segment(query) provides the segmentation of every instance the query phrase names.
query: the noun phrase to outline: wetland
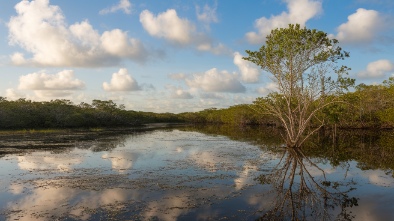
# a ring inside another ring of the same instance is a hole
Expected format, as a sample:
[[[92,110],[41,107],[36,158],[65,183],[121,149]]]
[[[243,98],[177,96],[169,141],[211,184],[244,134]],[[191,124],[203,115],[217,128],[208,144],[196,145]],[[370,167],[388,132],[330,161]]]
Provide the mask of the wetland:
[[[195,126],[156,124],[144,127],[121,129],[112,129],[41,131],[9,131],[0,133],[0,220],[296,220],[394,220],[394,180],[393,176],[394,160],[394,133],[390,131],[366,131],[362,130],[338,131],[335,136],[329,131],[316,134],[299,150],[286,149],[278,129],[259,127]]]

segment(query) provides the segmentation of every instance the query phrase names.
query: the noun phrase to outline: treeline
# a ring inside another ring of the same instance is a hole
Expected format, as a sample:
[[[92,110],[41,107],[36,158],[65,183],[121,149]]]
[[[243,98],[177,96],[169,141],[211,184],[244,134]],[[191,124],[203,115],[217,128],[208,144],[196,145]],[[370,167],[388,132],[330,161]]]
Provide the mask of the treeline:
[[[184,121],[189,123],[200,124],[229,124],[241,126],[250,125],[277,125],[279,122],[274,118],[270,116],[264,115],[260,113],[253,109],[253,105],[242,104],[229,107],[230,108],[220,109],[212,108],[197,112],[188,112],[179,114],[180,119]]]
[[[10,101],[3,97],[0,97],[0,129],[41,128],[66,128],[89,127],[124,127],[138,125],[148,123],[181,123],[206,124],[225,124],[241,126],[250,125],[258,125],[275,126],[280,127],[280,122],[271,116],[256,111],[255,105],[260,102],[264,102],[263,98],[257,98],[254,104],[242,104],[223,109],[212,108],[197,112],[188,112],[176,114],[170,113],[159,113],[125,110],[124,105],[119,105],[110,100],[109,101],[93,100],[91,104],[85,103],[75,104],[68,100],[57,100],[38,102],[25,99],[19,99],[14,101]],[[394,76],[379,85],[369,85],[361,84],[355,87],[354,91],[343,94],[340,98],[343,102],[337,103],[326,108],[318,114],[319,119],[323,119],[326,126],[334,126],[340,128],[394,128]],[[316,126],[320,123],[316,121]]]
[[[379,85],[369,85],[361,84],[355,87],[354,91],[343,94],[339,98],[342,102],[336,103],[322,110],[317,117],[324,120],[325,126],[333,126],[341,128],[394,128],[394,76]],[[256,111],[256,105],[260,102],[265,102],[264,98],[258,98],[253,105],[238,105],[223,109],[208,109],[198,112],[192,112],[180,114],[181,119],[193,123],[220,124],[249,125],[271,125],[280,126],[280,122],[276,119],[272,117]],[[321,124],[316,119],[312,119],[312,126]]]
[[[347,128],[394,128],[394,77],[392,77],[387,80],[383,81],[383,83],[379,85],[369,85],[361,84],[355,87],[355,91],[342,95],[342,100],[344,101],[324,110],[323,114],[327,119],[329,124],[336,124],[340,127]]]
[[[139,125],[144,123],[161,122],[179,122],[180,120],[175,114],[169,113],[160,114],[156,113],[125,110],[124,105],[118,105],[112,101],[93,100],[91,104],[86,103],[74,104],[68,100],[55,100],[42,102],[38,102],[25,99],[19,99],[14,101],[10,101],[3,97],[0,97],[0,129],[47,128],[70,128],[93,127],[123,127]]]

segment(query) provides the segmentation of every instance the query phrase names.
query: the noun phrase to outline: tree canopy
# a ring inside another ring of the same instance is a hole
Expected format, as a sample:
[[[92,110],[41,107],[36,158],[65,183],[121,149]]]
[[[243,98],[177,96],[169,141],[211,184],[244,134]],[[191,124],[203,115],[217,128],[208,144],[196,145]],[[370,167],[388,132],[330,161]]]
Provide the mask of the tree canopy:
[[[338,40],[329,38],[325,32],[312,29],[303,28],[298,24],[290,24],[287,28],[274,29],[266,38],[265,44],[257,51],[245,50],[249,56],[243,59],[253,62],[269,73],[271,78],[277,85],[278,91],[270,93],[267,97],[256,100],[256,103],[259,111],[264,114],[269,114],[278,118],[286,131],[286,141],[288,146],[293,147],[298,147],[315,131],[324,124],[324,119],[318,118],[318,113],[328,106],[339,101],[337,96],[354,84],[354,80],[346,77],[349,68],[343,65],[339,65],[338,61],[349,57],[349,53],[343,50],[338,45]],[[320,122],[320,127],[313,129],[308,128],[312,120]]]

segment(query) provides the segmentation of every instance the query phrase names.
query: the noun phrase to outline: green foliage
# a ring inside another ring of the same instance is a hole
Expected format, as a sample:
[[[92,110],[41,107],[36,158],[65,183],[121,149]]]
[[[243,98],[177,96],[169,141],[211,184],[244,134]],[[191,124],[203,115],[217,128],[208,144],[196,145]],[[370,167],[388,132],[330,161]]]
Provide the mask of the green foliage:
[[[273,93],[265,97],[258,97],[252,105],[243,104],[221,109],[211,108],[196,112],[187,112],[178,114],[145,112],[126,110],[123,105],[118,105],[112,101],[105,101],[95,100],[90,104],[82,102],[76,105],[68,100],[54,100],[47,102],[35,102],[25,99],[10,101],[0,96],[0,129],[60,128],[95,127],[108,127],[129,126],[147,123],[172,122],[183,122],[197,124],[208,124],[219,125],[224,124],[234,126],[260,125],[281,127],[281,122],[276,118],[266,112],[261,107],[275,99],[280,104],[286,104],[279,93]],[[317,119],[324,119],[326,127],[351,128],[394,128],[394,83],[394,79],[390,78],[379,85],[369,85],[361,84],[357,86],[355,91],[336,95],[340,101],[322,109],[317,115]],[[320,122],[312,118],[310,126],[316,128],[320,126]]]
[[[125,110],[124,105],[118,105],[111,100],[107,101],[93,100],[92,104],[82,103],[76,105],[68,100],[54,100],[47,102],[35,102],[25,99],[21,99],[14,101],[8,101],[5,97],[0,97],[0,129],[43,128],[66,128],[89,127],[110,127],[131,126],[143,123],[160,122],[180,122],[178,115],[167,113],[161,114],[153,113],[130,111]]]
[[[394,128],[394,83],[387,82],[394,82],[394,78],[390,78],[379,85],[369,85],[361,84],[357,86],[355,91],[333,95],[326,95],[329,99],[338,101],[322,108],[310,122],[310,127],[315,128],[321,126],[321,121],[316,119],[324,119],[324,127],[353,128]],[[252,105],[237,105],[222,109],[213,108],[194,113],[188,112],[179,114],[179,118],[188,123],[203,124],[225,124],[241,126],[250,125],[268,125],[281,126],[281,122],[276,118],[269,114],[264,108],[267,104],[272,104],[273,100],[281,108],[286,107],[287,103],[281,94],[277,93],[272,93],[267,96],[256,98]],[[292,107],[296,107],[296,102],[292,101]]]
[[[334,103],[338,102],[338,96],[354,84],[354,79],[345,77],[350,69],[346,66],[340,65],[336,62],[350,56],[348,52],[344,51],[338,45],[338,40],[329,38],[325,32],[303,28],[299,25],[290,24],[287,28],[274,29],[266,38],[265,44],[257,51],[245,50],[249,56],[244,59],[252,62],[271,74],[271,77],[278,86],[278,92],[272,93],[263,99],[254,104],[261,113],[273,115],[279,120],[286,131],[286,141],[288,146],[293,147],[299,147],[315,130],[309,130],[311,124],[319,122],[323,127],[325,119],[319,118],[323,109]]]
[[[179,114],[181,119],[188,123],[201,124],[225,124],[238,126],[253,125],[262,125],[275,124],[270,117],[265,117],[260,115],[253,110],[249,105],[243,104],[241,105],[237,105],[229,107],[230,108],[220,109],[212,108],[197,112],[193,113],[189,112]]]
[[[303,28],[298,25],[290,24],[288,28],[275,29],[271,31],[271,34],[267,36],[266,44],[261,47],[259,51],[254,51],[246,50],[249,56],[243,59],[253,62],[258,65],[263,69],[275,75],[283,75],[277,77],[286,78],[287,82],[293,80],[291,74],[293,68],[297,68],[297,72],[302,74],[307,70],[317,64],[324,63],[328,61],[334,62],[349,56],[349,53],[344,51],[337,45],[338,41],[335,39],[328,38],[325,32]],[[340,67],[337,71],[343,71],[345,67]]]

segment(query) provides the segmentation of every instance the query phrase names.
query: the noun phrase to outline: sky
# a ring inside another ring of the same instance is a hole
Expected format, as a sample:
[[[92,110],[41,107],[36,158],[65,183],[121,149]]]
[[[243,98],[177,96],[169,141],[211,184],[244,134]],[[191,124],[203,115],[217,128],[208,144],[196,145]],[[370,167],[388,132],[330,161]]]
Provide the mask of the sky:
[[[270,74],[241,58],[247,55],[244,50],[257,50],[264,44],[266,36],[275,28],[287,27],[289,23],[297,23],[310,29],[320,30],[339,40],[339,45],[351,55],[343,63],[352,69],[349,73],[356,83],[377,84],[394,75],[394,0],[255,0],[251,1],[227,0],[192,0],[188,1],[174,0],[159,1],[155,0],[115,0],[109,1],[65,0],[8,0],[0,2],[0,95],[10,100],[25,98],[36,101],[48,101],[56,99],[67,99],[77,104],[94,100],[112,100],[118,104],[124,104],[128,110],[177,113],[202,110],[209,108],[226,108],[233,105],[250,103],[276,89],[275,83],[270,80]]]

